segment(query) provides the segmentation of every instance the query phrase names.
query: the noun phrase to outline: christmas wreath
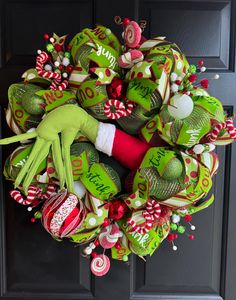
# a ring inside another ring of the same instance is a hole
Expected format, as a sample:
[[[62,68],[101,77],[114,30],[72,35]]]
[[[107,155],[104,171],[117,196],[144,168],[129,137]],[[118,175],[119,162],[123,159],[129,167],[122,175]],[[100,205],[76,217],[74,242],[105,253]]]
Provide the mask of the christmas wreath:
[[[109,248],[113,259],[128,261],[129,254],[133,252],[141,257],[153,254],[165,239],[177,250],[176,241],[178,234],[186,234],[191,241],[195,238],[191,232],[196,228],[191,222],[193,214],[209,206],[215,200],[213,195],[207,196],[212,184],[212,177],[216,174],[219,164],[217,156],[214,150],[216,145],[225,145],[233,142],[236,138],[236,132],[232,118],[225,115],[221,102],[207,93],[209,82],[203,75],[206,69],[202,60],[195,65],[190,65],[177,45],[160,37],[147,39],[141,34],[145,27],[145,22],[138,23],[125,18],[116,17],[115,21],[123,27],[122,37],[124,41],[123,46],[111,30],[99,24],[93,29],[85,29],[80,32],[65,46],[66,36],[59,37],[55,33],[51,36],[45,33],[46,51],[37,50],[36,67],[28,70],[23,74],[23,82],[11,85],[9,89],[9,105],[6,111],[7,123],[16,135],[12,137],[0,140],[1,145],[17,142],[22,142],[7,159],[4,168],[5,179],[13,181],[15,189],[10,192],[12,198],[32,211],[32,223],[41,218],[42,225],[55,240],[67,238],[73,243],[82,244],[88,243],[83,252],[85,257],[91,257],[91,272],[100,277],[108,272],[110,265],[109,257],[105,253]],[[125,181],[121,180],[117,172],[108,164],[101,161],[100,151],[113,157],[130,171]],[[214,80],[220,78],[216,73]]]

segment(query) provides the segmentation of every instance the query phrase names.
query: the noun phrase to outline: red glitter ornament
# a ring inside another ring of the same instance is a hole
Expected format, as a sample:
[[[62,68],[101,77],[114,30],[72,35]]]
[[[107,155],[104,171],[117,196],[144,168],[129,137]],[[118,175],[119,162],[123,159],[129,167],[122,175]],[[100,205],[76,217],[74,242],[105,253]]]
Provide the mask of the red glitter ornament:
[[[195,74],[191,74],[188,78],[188,81],[192,83],[196,81],[197,80],[197,76]]]
[[[202,87],[207,89],[209,87],[209,83],[208,79],[204,78],[205,79],[202,79],[200,83]]]
[[[126,203],[120,200],[114,200],[110,202],[109,211],[109,218],[111,218],[115,220],[119,220],[119,219],[123,218],[124,214],[127,212],[127,208]]]
[[[128,18],[124,18],[123,21],[124,26],[126,26],[130,23],[130,19]]]

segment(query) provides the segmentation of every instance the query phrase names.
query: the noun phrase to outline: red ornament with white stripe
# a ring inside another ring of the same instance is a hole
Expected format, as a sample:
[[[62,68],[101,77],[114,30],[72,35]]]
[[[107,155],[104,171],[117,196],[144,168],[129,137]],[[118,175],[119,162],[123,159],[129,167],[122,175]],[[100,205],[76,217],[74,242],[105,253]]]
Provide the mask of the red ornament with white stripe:
[[[42,210],[42,223],[46,230],[53,236],[60,238],[69,237],[77,231],[80,227],[85,218],[86,212],[85,208],[81,200],[75,195],[64,190],[62,192],[52,195],[45,203]]]

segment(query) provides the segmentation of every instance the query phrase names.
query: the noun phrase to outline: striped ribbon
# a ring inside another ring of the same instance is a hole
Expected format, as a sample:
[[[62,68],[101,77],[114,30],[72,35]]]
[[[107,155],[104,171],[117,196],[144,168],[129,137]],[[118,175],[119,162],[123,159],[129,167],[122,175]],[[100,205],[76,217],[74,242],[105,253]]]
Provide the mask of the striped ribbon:
[[[143,215],[145,219],[145,225],[146,226],[142,227],[136,224],[136,222],[131,218],[128,219],[127,222],[133,229],[135,231],[141,234],[145,234],[146,233],[152,228],[153,224],[153,222],[159,218],[161,213],[161,209],[159,203],[158,204],[155,200],[149,199],[146,205],[146,211],[143,212]]]
[[[104,112],[106,116],[110,119],[116,120],[121,118],[122,117],[130,115],[132,113],[134,106],[132,102],[128,100],[127,102],[126,100],[127,107],[124,106],[126,105],[122,102],[118,100],[114,99],[111,99],[107,101],[104,107]],[[111,110],[112,106],[114,108],[115,112],[112,112]]]

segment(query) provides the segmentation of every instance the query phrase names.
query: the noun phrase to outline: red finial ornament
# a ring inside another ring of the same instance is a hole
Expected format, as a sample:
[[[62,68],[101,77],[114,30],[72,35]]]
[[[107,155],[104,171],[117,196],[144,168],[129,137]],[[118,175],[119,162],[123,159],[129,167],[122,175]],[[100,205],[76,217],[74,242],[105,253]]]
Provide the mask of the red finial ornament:
[[[130,23],[130,19],[128,18],[124,18],[123,21],[124,26],[126,26]]]
[[[192,234],[190,234],[189,237],[190,240],[194,240],[195,238],[196,237]]]
[[[191,222],[192,220],[192,216],[190,215],[185,215],[184,219],[185,219],[186,222]]]
[[[47,40],[49,39],[49,35],[45,33],[43,36],[44,39]]]
[[[204,65],[204,61],[203,60],[199,60],[198,62],[198,66],[201,67]]]

